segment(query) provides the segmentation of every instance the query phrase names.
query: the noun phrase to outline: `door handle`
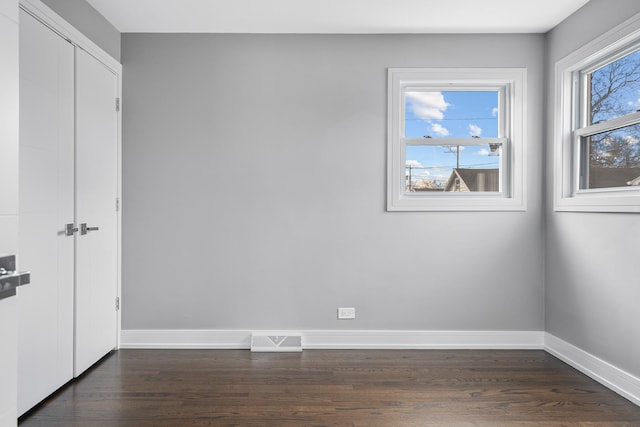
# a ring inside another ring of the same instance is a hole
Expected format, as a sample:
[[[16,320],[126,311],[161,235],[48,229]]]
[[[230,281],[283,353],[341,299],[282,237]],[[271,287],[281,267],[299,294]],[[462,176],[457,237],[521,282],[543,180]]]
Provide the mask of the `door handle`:
[[[75,228],[73,223],[70,223],[65,225],[65,235],[68,236],[73,236],[75,232],[76,232],[79,230],[76,226]]]
[[[88,227],[86,223],[82,223],[80,229],[80,233],[81,235],[85,235],[90,231],[98,231],[99,229],[99,227]]]

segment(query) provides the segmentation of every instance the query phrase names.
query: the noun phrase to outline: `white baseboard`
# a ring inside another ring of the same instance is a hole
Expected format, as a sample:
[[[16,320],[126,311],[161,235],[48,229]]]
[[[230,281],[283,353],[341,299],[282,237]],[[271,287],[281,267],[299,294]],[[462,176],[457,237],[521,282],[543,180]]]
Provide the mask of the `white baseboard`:
[[[640,406],[640,378],[636,377],[585,351],[548,333],[545,333],[544,342],[544,347],[546,351],[600,383],[636,404]]]
[[[120,349],[249,349],[251,341],[251,332],[240,330],[122,330],[120,334]]]
[[[303,349],[544,349],[544,332],[540,331],[424,331],[356,330],[344,331],[332,330],[284,331],[246,330],[121,330],[120,348],[127,349],[137,348],[178,349],[250,349],[251,333],[275,335],[301,334]]]
[[[388,330],[366,331],[326,331],[313,330],[303,332],[303,348],[308,349],[543,349],[543,332],[537,331],[394,331]]]

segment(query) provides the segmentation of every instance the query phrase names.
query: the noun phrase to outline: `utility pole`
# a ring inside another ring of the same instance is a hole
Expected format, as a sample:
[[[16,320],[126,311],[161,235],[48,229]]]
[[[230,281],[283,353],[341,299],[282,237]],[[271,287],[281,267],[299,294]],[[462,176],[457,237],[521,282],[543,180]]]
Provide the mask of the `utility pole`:
[[[444,152],[447,153],[452,153],[452,155],[455,151],[456,157],[456,168],[457,170],[460,166],[460,145],[456,145],[456,147],[454,150],[453,146],[448,146],[444,147]]]

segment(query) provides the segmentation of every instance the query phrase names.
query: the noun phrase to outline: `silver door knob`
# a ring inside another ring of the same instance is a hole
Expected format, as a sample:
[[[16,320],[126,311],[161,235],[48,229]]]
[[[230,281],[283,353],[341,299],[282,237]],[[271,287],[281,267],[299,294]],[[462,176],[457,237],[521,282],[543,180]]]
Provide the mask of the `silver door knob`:
[[[78,229],[78,228],[73,226],[75,225],[72,223],[70,223],[65,225],[65,235],[68,236],[73,236],[76,231],[77,233]]]

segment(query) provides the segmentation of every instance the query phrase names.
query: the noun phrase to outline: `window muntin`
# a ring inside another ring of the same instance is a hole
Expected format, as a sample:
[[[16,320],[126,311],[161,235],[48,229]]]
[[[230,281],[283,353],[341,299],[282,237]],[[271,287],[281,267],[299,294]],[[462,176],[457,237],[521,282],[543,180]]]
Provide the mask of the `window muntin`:
[[[524,155],[525,151],[524,122],[526,107],[526,70],[521,68],[475,69],[389,69],[389,102],[388,187],[387,210],[425,211],[524,210],[526,205],[524,195]],[[483,110],[470,112],[466,104],[485,106]],[[446,187],[454,190],[444,192]]]
[[[581,86],[576,101],[580,119],[573,138],[578,154],[576,169],[578,173],[576,192],[591,191],[600,191],[604,189],[624,189],[630,186],[638,188],[636,183],[640,178],[640,91],[640,47],[634,47],[631,51],[627,50],[622,54],[607,58],[608,62],[602,63],[574,72]]]

